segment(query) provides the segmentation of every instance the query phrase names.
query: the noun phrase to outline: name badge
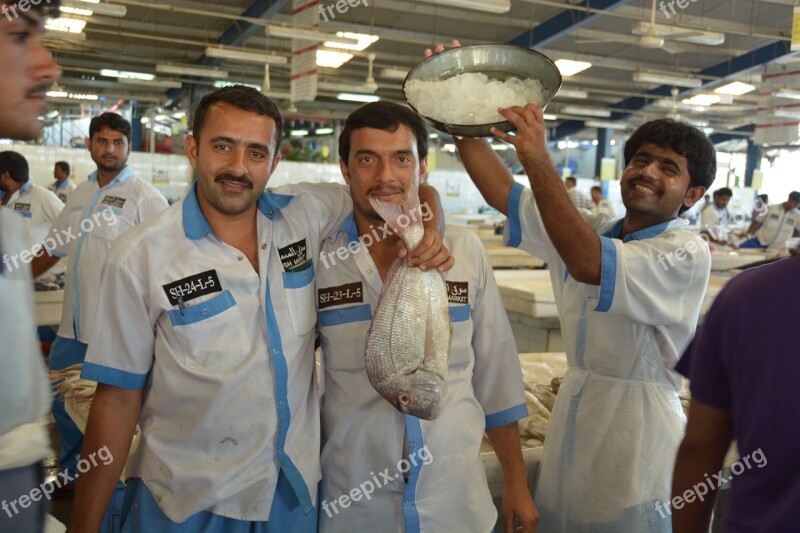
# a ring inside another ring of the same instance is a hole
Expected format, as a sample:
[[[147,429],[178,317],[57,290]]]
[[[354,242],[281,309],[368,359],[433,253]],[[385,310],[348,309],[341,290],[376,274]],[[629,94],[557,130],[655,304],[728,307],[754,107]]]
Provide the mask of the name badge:
[[[169,300],[172,305],[179,305],[180,302],[187,302],[200,297],[222,291],[221,285],[216,270],[211,270],[188,277],[182,279],[162,286]]]
[[[112,196],[105,196],[102,201],[100,205],[107,205],[112,207],[121,208],[123,207],[127,200],[123,198]]]
[[[456,304],[465,304],[469,303],[468,286],[468,282],[446,281],[448,297],[448,302]]]
[[[22,203],[16,202],[14,205],[14,210],[20,212],[27,212],[27,213],[31,212],[31,204],[27,203]]]
[[[318,309],[322,309],[339,305],[354,303],[363,303],[363,282],[356,282],[333,287],[318,289]]]
[[[306,240],[302,239],[285,247],[278,249],[279,256],[285,271],[293,271],[299,266],[307,262],[307,247]]]

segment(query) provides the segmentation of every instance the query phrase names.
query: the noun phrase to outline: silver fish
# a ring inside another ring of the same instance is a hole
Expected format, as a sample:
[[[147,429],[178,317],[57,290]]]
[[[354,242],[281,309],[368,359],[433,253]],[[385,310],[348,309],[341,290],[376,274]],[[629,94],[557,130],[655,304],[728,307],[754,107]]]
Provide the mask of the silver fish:
[[[366,360],[367,375],[373,387],[400,411],[427,420],[435,419],[439,414],[447,398],[447,377],[452,331],[449,314],[446,286],[440,274],[434,270],[425,272],[417,268],[409,268],[405,259],[396,261],[388,275],[375,310],[367,341]],[[424,230],[422,223],[419,200],[416,192],[412,190],[403,204],[388,203],[369,199],[373,207],[403,241],[409,251],[414,250],[423,238]]]

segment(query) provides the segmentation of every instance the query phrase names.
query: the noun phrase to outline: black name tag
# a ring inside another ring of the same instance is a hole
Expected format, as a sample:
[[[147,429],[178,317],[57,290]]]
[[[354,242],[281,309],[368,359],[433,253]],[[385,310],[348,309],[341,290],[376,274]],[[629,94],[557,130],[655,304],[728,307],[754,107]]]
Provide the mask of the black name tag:
[[[187,302],[202,296],[222,291],[216,270],[211,270],[196,275],[185,278],[163,286],[166,294],[169,300],[172,305],[178,305],[180,300]]]
[[[116,197],[112,196],[105,196],[101,203],[102,205],[106,205],[118,208],[122,208],[126,202],[125,198]]]
[[[356,282],[333,287],[318,289],[318,309],[322,309],[339,305],[354,303],[359,303],[363,302],[363,282]]]
[[[306,240],[302,239],[285,247],[278,249],[280,259],[285,270],[289,271],[302,264],[307,261],[307,247]]]
[[[468,304],[468,282],[445,281],[447,285],[448,301],[449,303],[462,304]]]
[[[15,203],[14,206],[14,210],[20,212],[31,212],[31,204],[21,203]]]

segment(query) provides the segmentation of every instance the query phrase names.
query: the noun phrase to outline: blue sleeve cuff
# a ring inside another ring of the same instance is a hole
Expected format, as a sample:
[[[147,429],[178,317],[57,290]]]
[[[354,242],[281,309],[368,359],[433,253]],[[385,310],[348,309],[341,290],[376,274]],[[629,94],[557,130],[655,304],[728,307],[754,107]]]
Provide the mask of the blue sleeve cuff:
[[[85,362],[81,374],[81,378],[105,384],[127,389],[136,390],[140,390],[144,389],[149,377],[149,373],[140,375],[88,362]]]
[[[486,430],[490,430],[498,428],[525,418],[529,415],[525,402],[517,406],[486,416],[485,421]]]
[[[508,237],[505,245],[512,247],[519,247],[522,236],[521,232],[520,205],[521,198],[524,187],[519,183],[515,183],[509,192],[508,203]]]
[[[594,311],[606,312],[610,309],[614,299],[617,268],[617,254],[616,247],[612,239],[605,237],[600,237],[602,249],[601,279],[599,300]]]

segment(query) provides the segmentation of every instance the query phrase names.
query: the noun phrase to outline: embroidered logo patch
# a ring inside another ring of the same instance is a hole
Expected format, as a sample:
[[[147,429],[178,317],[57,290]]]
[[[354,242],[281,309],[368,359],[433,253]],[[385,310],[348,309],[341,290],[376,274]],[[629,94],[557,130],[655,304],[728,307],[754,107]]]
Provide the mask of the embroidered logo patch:
[[[285,271],[291,271],[300,265],[304,264],[308,260],[307,253],[307,247],[306,240],[302,239],[285,247],[278,249],[279,256]]]
[[[333,287],[318,289],[318,309],[322,309],[339,305],[354,303],[363,303],[363,282],[356,282]]]
[[[182,279],[163,286],[166,294],[169,300],[172,305],[178,305],[181,299],[184,303],[202,296],[222,291],[221,285],[216,270],[211,270],[191,276]]]

